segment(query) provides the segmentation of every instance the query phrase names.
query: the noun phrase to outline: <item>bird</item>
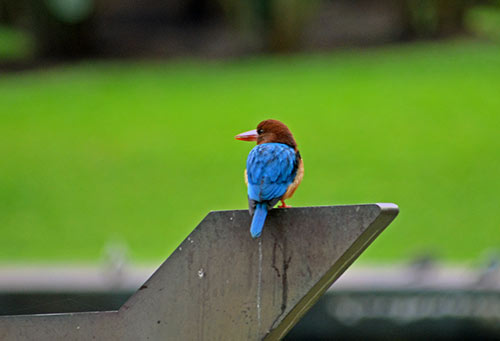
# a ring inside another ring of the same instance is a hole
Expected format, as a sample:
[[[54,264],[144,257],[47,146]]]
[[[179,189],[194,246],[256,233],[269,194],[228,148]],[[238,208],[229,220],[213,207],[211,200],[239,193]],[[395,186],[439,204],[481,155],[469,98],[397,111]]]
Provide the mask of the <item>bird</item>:
[[[303,161],[292,133],[286,125],[278,120],[268,119],[259,123],[256,129],[239,134],[234,137],[238,140],[247,141],[256,141],[257,145],[249,153],[244,174],[248,197],[249,212],[252,217],[250,232],[253,238],[260,237],[269,210],[273,208],[280,200],[282,204],[278,208],[287,208],[292,206],[285,204],[285,200],[291,198],[302,180],[304,173]]]

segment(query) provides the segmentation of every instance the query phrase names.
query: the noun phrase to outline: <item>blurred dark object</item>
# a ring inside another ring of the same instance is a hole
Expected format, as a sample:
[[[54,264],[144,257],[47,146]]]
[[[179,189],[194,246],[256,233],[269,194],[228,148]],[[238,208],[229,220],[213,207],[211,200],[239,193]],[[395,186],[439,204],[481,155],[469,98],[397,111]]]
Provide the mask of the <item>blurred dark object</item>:
[[[32,19],[32,31],[37,42],[37,51],[39,56],[57,58],[79,58],[91,56],[96,52],[94,43],[93,26],[94,7],[93,0],[47,0],[43,1],[35,0],[29,0],[30,15]]]
[[[30,32],[35,42],[35,58],[41,58],[62,59],[83,58],[94,55],[96,51],[94,41],[93,19],[95,14],[94,0],[0,0],[0,24],[4,23]]]
[[[346,272],[341,281],[337,282],[288,334],[285,340],[323,340],[327,339],[344,340],[358,339],[363,340],[420,340],[424,339],[453,340],[500,340],[500,269],[498,259],[495,254],[482,269],[475,269],[460,267],[443,267],[430,255],[425,254],[406,266],[400,267],[375,267],[356,272]]]
[[[329,292],[305,315],[285,338],[285,340],[428,340],[498,340],[500,336],[500,292],[452,291],[436,291],[382,290],[377,292],[371,291],[342,291]]]
[[[59,293],[49,292],[36,292],[28,293],[22,292],[6,293],[0,293],[0,315],[18,315],[33,314],[56,313],[82,312],[87,311],[103,311],[118,310],[121,306],[133,293],[128,291],[102,292],[63,292]]]
[[[408,38],[437,38],[451,36],[465,32],[465,18],[466,10],[475,2],[467,0],[408,0],[404,2],[405,6],[406,20],[406,33]]]
[[[227,0],[210,1],[206,0],[141,0],[124,1],[110,0],[0,0],[0,24],[24,28],[31,32],[36,42],[36,58],[64,59],[88,57],[161,57],[176,56],[229,57],[264,52],[281,52],[330,49],[340,46],[362,46],[418,39],[430,39],[452,37],[466,32],[466,13],[471,6],[481,5],[500,6],[500,2],[492,0],[382,0],[378,1],[360,0],[249,0],[245,1]]]

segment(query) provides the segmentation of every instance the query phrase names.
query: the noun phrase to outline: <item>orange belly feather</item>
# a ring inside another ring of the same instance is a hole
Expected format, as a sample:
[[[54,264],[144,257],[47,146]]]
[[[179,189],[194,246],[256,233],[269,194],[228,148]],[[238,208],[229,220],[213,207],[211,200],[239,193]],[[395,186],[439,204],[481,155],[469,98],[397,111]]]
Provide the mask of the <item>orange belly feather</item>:
[[[304,167],[302,159],[300,159],[296,176],[293,182],[288,186],[287,190],[283,196],[282,196],[281,200],[285,200],[292,197],[296,189],[297,189],[301,182],[304,174]]]

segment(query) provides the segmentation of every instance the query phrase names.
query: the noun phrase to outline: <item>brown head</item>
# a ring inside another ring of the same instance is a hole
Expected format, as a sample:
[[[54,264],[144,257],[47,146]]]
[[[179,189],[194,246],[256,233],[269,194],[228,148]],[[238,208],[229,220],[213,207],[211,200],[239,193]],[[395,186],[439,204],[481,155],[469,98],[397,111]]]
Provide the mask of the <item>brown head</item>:
[[[282,143],[288,145],[293,148],[297,150],[297,145],[294,139],[292,134],[288,128],[285,124],[277,120],[270,119],[261,122],[258,124],[257,129],[242,133],[234,137],[237,139],[244,141],[257,141],[257,144],[270,143]]]

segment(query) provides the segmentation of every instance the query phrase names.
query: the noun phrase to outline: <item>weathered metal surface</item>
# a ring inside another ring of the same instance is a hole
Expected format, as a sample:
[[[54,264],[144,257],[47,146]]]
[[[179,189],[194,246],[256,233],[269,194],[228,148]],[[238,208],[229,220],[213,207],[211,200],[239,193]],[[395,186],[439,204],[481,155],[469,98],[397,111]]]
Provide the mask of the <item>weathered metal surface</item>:
[[[274,340],[282,338],[340,275],[397,215],[399,209],[393,204],[293,208],[272,210],[267,219],[262,237],[254,241],[249,234],[250,218],[246,210],[211,212],[141,288],[117,312],[107,312],[0,317],[0,340],[233,340]]]

